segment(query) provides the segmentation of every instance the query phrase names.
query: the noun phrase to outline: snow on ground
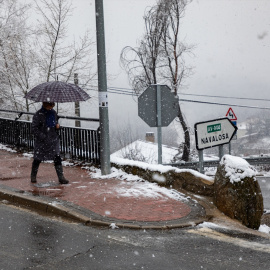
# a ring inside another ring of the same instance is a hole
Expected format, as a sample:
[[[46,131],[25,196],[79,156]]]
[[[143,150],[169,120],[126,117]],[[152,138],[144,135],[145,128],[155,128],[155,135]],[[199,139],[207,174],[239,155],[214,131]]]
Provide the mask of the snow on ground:
[[[204,227],[209,228],[215,229],[219,228],[226,229],[229,227],[219,225],[211,222],[204,222],[200,224],[196,227],[201,228],[206,228]]]
[[[198,225],[197,224],[197,228],[202,228],[219,229],[229,229],[229,227],[227,226],[223,226],[219,224],[217,224],[210,222],[204,222],[202,223]],[[260,232],[268,234],[270,233],[270,227],[264,224],[262,226],[261,224],[258,230]]]
[[[149,142],[141,140],[136,140],[119,150],[112,154],[111,157],[121,158],[128,159],[134,159],[146,162],[152,164],[157,164],[158,162],[158,145],[157,143]],[[162,145],[162,162],[165,164],[172,163],[173,158],[178,152],[178,148],[164,145]]]
[[[151,164],[158,164],[158,144],[152,142],[140,140],[136,140],[119,150],[110,155],[113,159],[114,157],[119,158],[134,160],[142,161]],[[169,164],[173,163],[173,159],[178,153],[179,149],[176,147],[169,146],[162,144],[162,163],[165,164]],[[217,160],[220,158],[217,156],[206,154],[204,155],[204,159],[205,161],[212,160]]]
[[[29,159],[33,158],[33,154],[27,153],[23,153],[23,156],[29,158]]]
[[[261,224],[258,230],[261,232],[269,234],[270,232],[270,227],[264,224],[262,226]]]
[[[10,152],[16,152],[16,151],[11,149],[11,148],[0,143],[0,150],[4,150]]]
[[[102,175],[101,170],[94,167],[89,167],[90,173],[89,173],[92,178],[99,179],[107,179],[114,178],[122,180],[128,182],[123,185],[117,186],[117,192],[119,196],[128,197],[140,197],[153,198],[155,199],[167,197],[176,200],[186,200],[190,197],[187,197],[183,194],[173,189],[169,189],[164,187],[160,187],[158,184],[149,182],[137,176],[123,172],[123,171],[115,168],[111,168],[111,174],[107,175]]]
[[[111,223],[110,226],[111,229],[118,229],[119,228],[115,223]]]
[[[260,171],[259,175],[260,173],[260,176],[266,177],[270,177],[270,171]]]

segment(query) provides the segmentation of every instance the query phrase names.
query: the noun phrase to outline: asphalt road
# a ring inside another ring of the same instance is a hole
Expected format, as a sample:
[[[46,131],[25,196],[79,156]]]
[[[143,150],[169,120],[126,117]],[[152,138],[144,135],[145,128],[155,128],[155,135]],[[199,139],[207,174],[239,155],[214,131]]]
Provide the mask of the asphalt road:
[[[270,177],[257,177],[257,179],[260,185],[263,197],[264,203],[264,209],[270,211]]]
[[[58,220],[54,220],[23,210],[0,203],[0,269],[10,270],[19,269],[63,269],[67,270],[81,269],[89,269],[93,270],[114,269],[149,269],[158,270],[177,269],[181,270],[206,269],[234,269],[249,270],[258,269],[263,270],[269,269],[270,251],[270,240],[252,235],[243,234],[219,228],[198,227],[183,229],[159,231],[149,230],[130,230],[88,227],[81,225],[68,223]]]

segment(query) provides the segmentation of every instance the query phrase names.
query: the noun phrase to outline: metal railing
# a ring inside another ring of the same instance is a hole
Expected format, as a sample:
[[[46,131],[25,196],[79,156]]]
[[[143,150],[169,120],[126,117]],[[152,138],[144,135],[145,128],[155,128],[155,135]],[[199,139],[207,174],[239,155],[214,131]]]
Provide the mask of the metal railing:
[[[32,150],[34,145],[34,141],[32,136],[31,133],[31,123],[27,121],[17,121],[9,119],[0,118],[0,142],[6,144],[18,147],[21,147],[28,151]]]
[[[62,118],[72,120],[89,121],[95,122],[99,122],[100,120],[97,118],[90,118],[78,117],[68,116],[58,115],[58,118]],[[36,113],[31,112],[17,111],[12,110],[8,110],[0,109],[0,112],[10,114],[8,113],[15,114],[13,113],[17,114],[16,119],[15,117],[16,122],[23,114],[28,115],[32,115],[32,116]]]
[[[199,170],[200,169],[198,160],[194,162],[186,162],[176,163],[162,164],[165,165],[172,166],[180,168]],[[219,160],[212,160],[210,161],[204,161],[203,163],[204,167],[217,167],[219,163]]]
[[[59,131],[61,155],[65,158],[87,162],[96,164],[100,164],[100,144],[99,129],[96,130],[62,126]],[[22,151],[32,152],[34,148],[34,138],[31,132],[31,122],[22,120],[18,120],[21,112],[15,111],[10,111],[8,112],[19,113],[15,120],[4,118],[0,118],[0,143],[10,145]],[[58,117],[69,119],[75,119],[87,121],[98,121],[98,119],[84,118],[72,117],[60,116]],[[33,115],[35,113],[25,113]]]
[[[60,130],[60,146],[61,152],[65,158],[69,158],[73,160],[80,160],[89,162],[97,164],[100,164],[100,144],[99,129],[95,130],[78,128],[66,127],[62,127]]]

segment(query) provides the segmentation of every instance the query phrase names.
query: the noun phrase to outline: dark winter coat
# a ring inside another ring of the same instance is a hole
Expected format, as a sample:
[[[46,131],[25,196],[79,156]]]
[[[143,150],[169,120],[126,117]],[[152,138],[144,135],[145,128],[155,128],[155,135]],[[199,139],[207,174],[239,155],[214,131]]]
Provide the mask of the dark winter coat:
[[[41,160],[39,161],[49,160],[53,160],[55,156],[60,154],[60,139],[55,127],[47,127],[46,120],[46,110],[42,109],[38,110],[33,117],[32,124],[32,134],[33,134],[35,138],[34,151],[34,159]],[[58,118],[56,112],[52,110],[55,116],[55,120],[57,124],[58,122]]]

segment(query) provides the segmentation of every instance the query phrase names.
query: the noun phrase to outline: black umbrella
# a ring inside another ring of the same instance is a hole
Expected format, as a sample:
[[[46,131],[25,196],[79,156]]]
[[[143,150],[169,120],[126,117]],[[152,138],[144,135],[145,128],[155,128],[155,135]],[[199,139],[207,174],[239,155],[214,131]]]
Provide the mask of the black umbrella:
[[[38,85],[28,92],[26,96],[24,97],[27,99],[33,100],[37,102],[58,102],[62,103],[67,102],[73,102],[84,101],[90,98],[90,96],[83,90],[79,87],[77,85],[58,81],[55,81],[51,82],[46,82]]]

